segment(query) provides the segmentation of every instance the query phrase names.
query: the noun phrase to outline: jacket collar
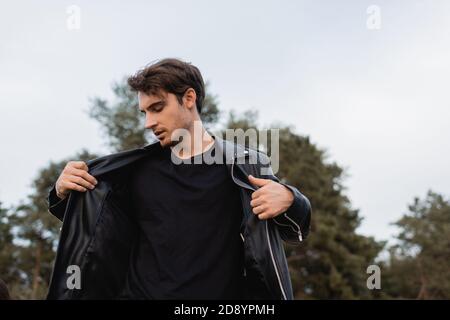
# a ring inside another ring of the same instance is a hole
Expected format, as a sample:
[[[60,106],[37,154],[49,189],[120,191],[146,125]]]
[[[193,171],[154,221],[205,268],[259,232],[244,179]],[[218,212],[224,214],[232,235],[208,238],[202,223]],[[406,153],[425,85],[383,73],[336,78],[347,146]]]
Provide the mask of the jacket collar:
[[[162,150],[161,144],[157,141],[141,148],[124,151],[94,159],[87,162],[90,174],[98,176],[108,173],[121,168],[141,159],[155,152],[158,152]],[[224,140],[211,132],[210,135],[215,139],[214,146],[217,152],[222,155],[224,162],[229,168],[236,161],[239,163],[249,156],[249,151],[242,146],[226,140]]]
[[[215,145],[216,151],[223,155],[226,164],[232,164],[236,160],[241,159],[247,157],[249,152],[242,146],[230,141],[225,140],[214,134],[210,134],[215,140]]]

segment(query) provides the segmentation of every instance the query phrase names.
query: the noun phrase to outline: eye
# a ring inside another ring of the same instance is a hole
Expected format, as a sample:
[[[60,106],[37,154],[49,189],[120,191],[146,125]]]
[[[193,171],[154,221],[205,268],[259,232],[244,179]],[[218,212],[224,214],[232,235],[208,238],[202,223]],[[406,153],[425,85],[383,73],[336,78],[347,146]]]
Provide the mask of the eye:
[[[152,111],[150,112],[154,112],[156,113],[162,111],[162,110],[164,107],[164,105],[158,105],[150,109]]]

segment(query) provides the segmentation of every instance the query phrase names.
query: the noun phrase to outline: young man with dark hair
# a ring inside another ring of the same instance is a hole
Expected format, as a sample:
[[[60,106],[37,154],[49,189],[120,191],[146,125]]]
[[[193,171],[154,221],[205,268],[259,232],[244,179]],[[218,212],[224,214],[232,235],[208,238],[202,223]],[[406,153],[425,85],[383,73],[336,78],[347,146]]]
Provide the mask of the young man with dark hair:
[[[309,232],[311,209],[308,199],[295,188],[280,182],[271,171],[268,158],[265,154],[221,139],[211,134],[202,126],[200,116],[205,96],[204,84],[200,71],[194,65],[175,59],[164,59],[145,68],[129,78],[128,84],[138,94],[140,111],[146,116],[145,128],[153,131],[159,142],[141,148],[107,156],[84,163],[79,161],[68,162],[49,195],[49,211],[64,222],[48,295],[50,299],[293,299],[293,293],[282,240],[299,244]],[[218,160],[208,164],[202,161],[206,156]]]

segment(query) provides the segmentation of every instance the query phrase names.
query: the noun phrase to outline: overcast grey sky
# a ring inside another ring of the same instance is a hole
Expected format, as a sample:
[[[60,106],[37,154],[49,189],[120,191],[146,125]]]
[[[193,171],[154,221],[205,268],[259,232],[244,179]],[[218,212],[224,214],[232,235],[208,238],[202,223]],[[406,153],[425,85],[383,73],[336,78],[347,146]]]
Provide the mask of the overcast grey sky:
[[[424,197],[428,189],[450,195],[450,89],[450,0],[335,1],[260,1],[146,1],[14,1],[2,4],[0,11],[0,199],[7,206],[16,204],[30,193],[30,184],[38,169],[46,166],[49,160],[57,161],[85,147],[92,151],[107,152],[98,127],[87,115],[88,98],[94,96],[111,97],[110,84],[157,58],[178,57],[197,65],[211,85],[211,91],[218,95],[221,110],[258,110],[261,124],[266,125],[278,121],[295,126],[297,132],[310,136],[312,141],[328,151],[329,159],[347,168],[347,193],[354,207],[359,208],[364,220],[359,232],[388,240],[396,230],[388,224],[401,217],[415,196]],[[80,30],[68,30],[66,8],[75,4],[81,9]],[[369,29],[367,7],[377,5],[381,12],[380,29]]]

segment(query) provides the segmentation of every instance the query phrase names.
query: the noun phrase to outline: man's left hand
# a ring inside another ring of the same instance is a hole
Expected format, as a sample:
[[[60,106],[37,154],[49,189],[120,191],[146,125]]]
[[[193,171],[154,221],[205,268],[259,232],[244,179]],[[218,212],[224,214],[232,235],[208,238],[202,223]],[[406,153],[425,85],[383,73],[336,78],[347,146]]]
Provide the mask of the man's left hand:
[[[259,219],[263,220],[275,217],[285,212],[291,205],[293,203],[294,197],[293,193],[286,187],[281,184],[269,179],[256,178],[249,174],[249,180],[255,187],[259,187],[252,195],[251,205],[253,209],[253,213],[257,215]]]

